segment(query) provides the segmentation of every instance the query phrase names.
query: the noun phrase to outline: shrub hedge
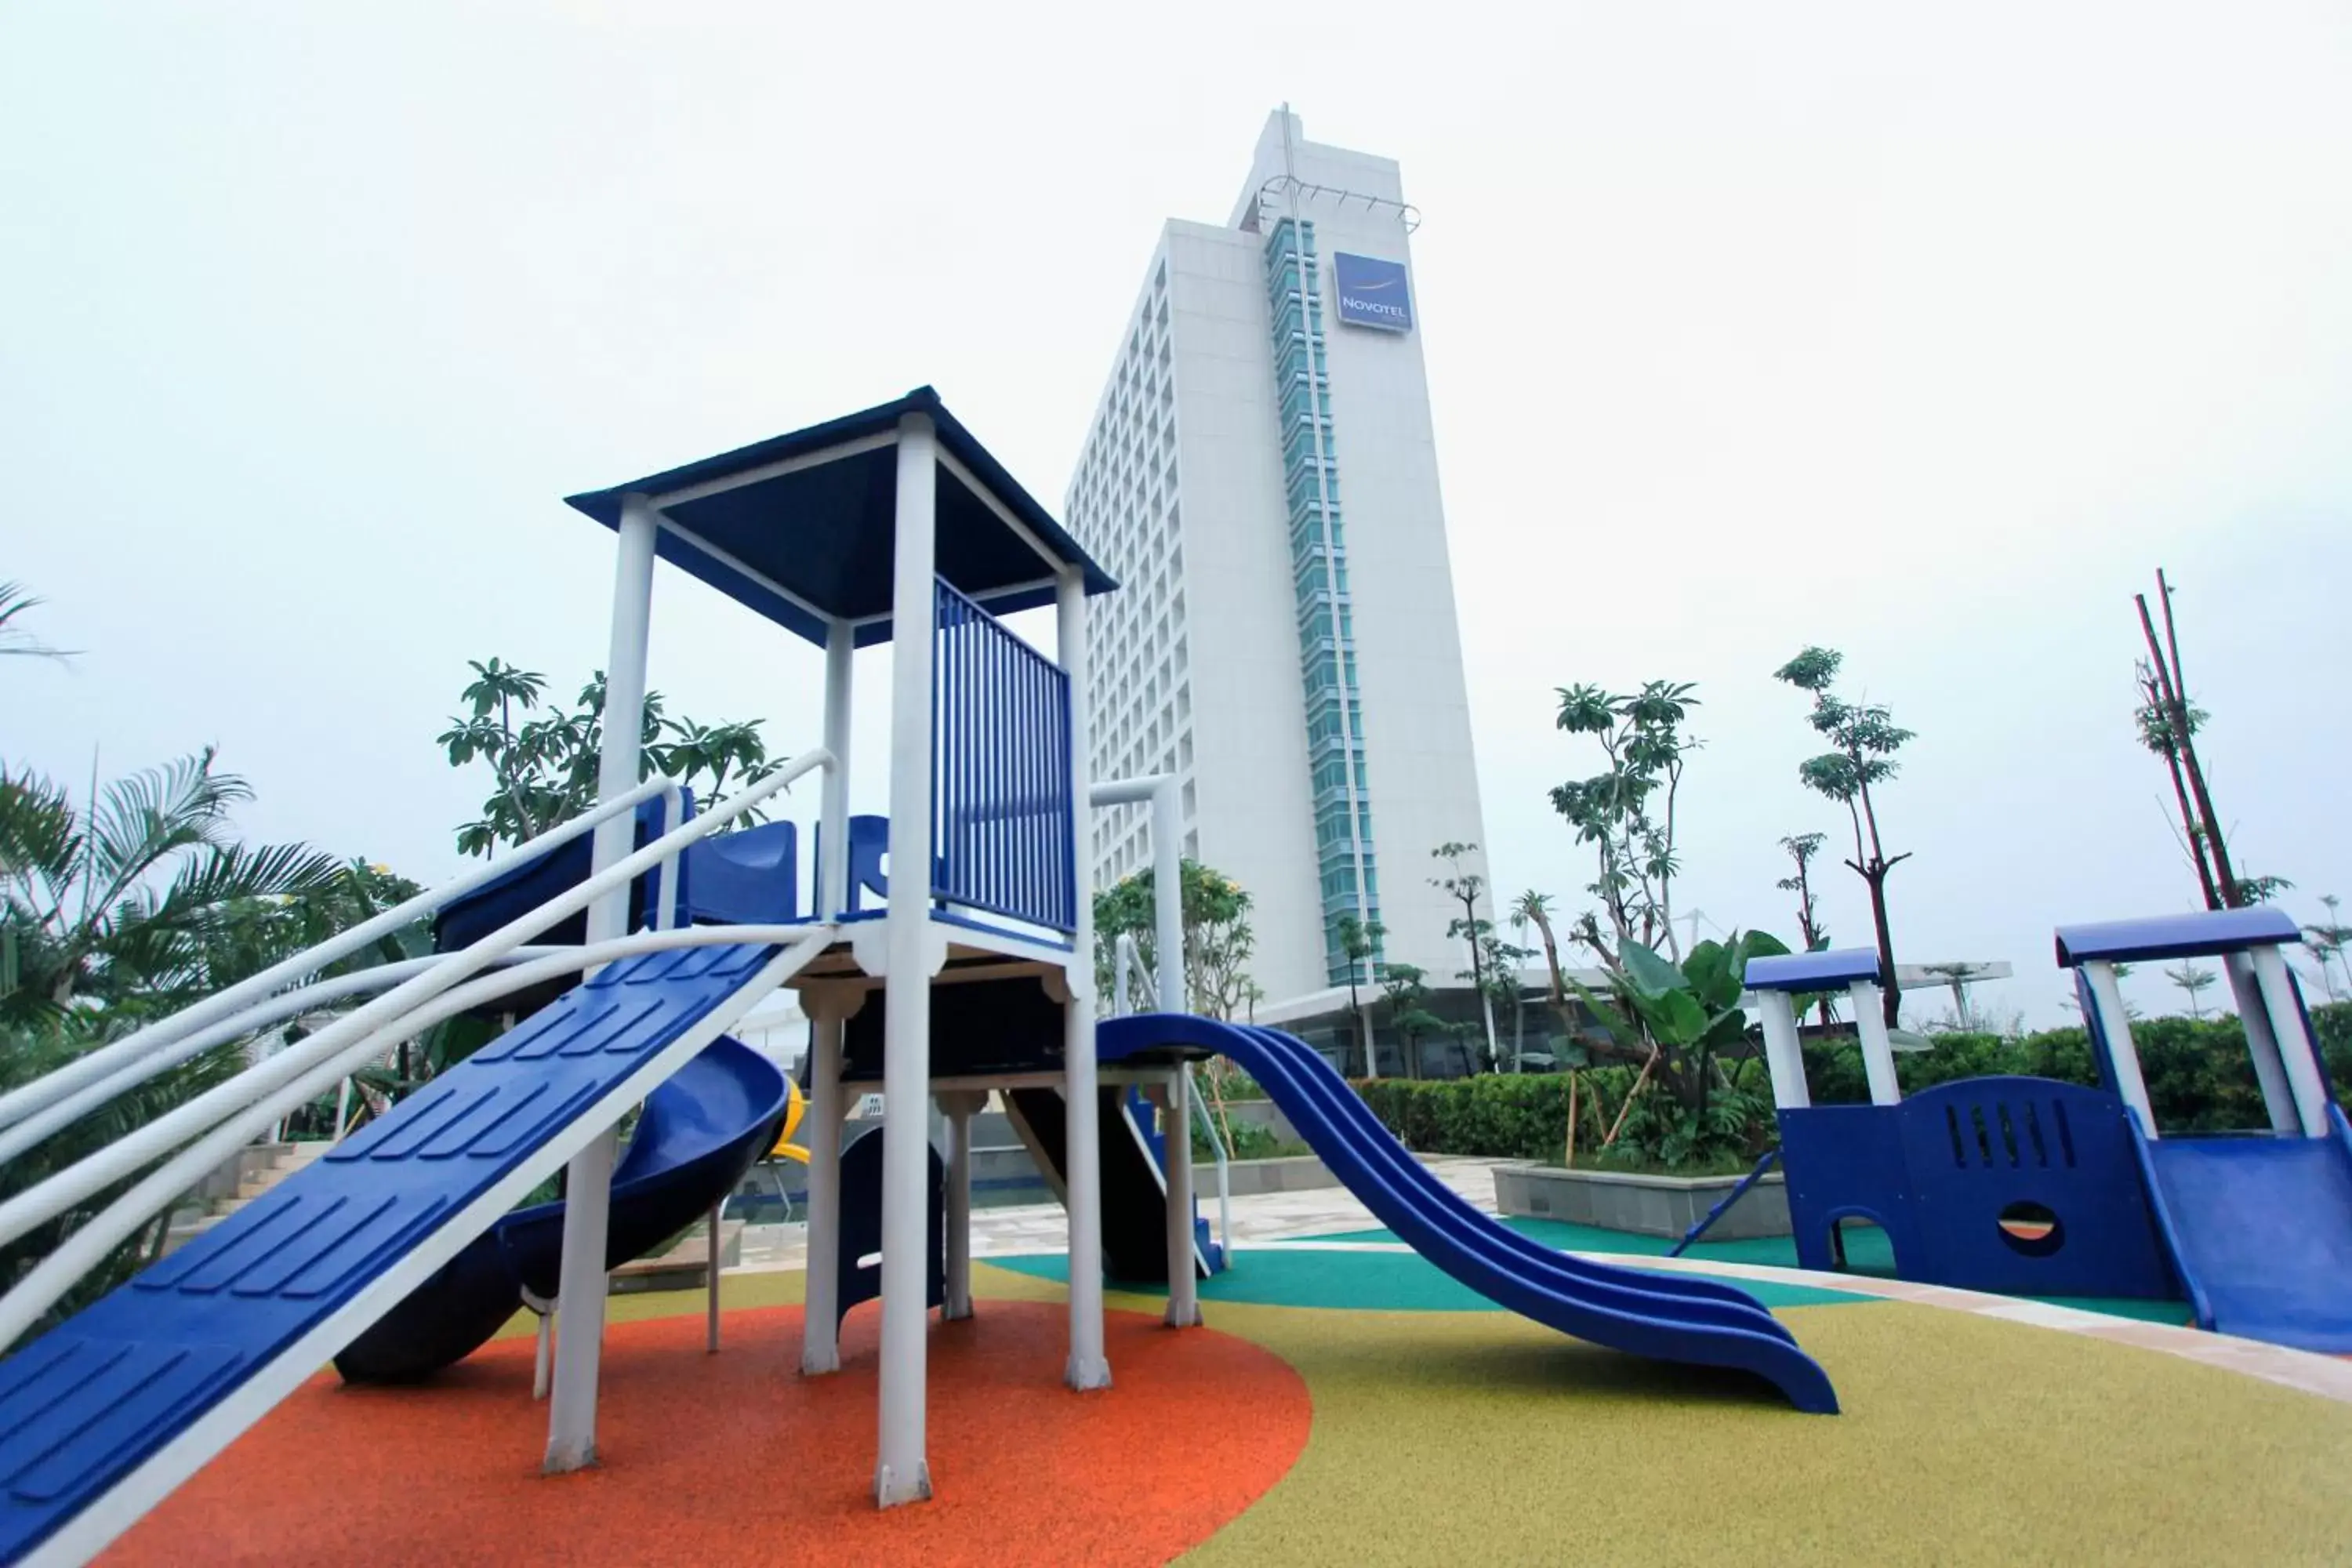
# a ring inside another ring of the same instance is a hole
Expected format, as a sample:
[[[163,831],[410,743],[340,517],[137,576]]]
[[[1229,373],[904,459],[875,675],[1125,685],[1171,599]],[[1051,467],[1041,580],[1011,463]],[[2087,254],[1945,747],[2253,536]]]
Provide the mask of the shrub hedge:
[[[1425,1152],[1559,1161],[1565,1139],[1570,1081],[1565,1074],[1481,1076],[1454,1080],[1364,1079],[1354,1086],[1376,1116],[1410,1148]],[[2238,1019],[2198,1020],[2168,1016],[2134,1022],[2133,1035],[2159,1126],[2176,1132],[2258,1127],[2267,1122]],[[2077,1026],[2014,1037],[1957,1033],[1937,1036],[1932,1049],[1896,1056],[1898,1079],[1906,1094],[1957,1079],[2003,1074],[2039,1076],[2085,1084],[2096,1083],[2086,1034]],[[1858,1048],[1851,1040],[1805,1047],[1810,1089],[1815,1104],[1864,1103],[1869,1099]],[[2312,1009],[2328,1077],[2339,1101],[2352,1105],[2352,1003]],[[1584,1070],[1582,1099],[1590,1104],[1594,1088],[1612,1115],[1633,1079],[1633,1068],[1612,1066]],[[1754,1129],[1759,1142],[1775,1142],[1767,1126]],[[1760,1072],[1760,1063],[1737,1068],[1745,1076]]]

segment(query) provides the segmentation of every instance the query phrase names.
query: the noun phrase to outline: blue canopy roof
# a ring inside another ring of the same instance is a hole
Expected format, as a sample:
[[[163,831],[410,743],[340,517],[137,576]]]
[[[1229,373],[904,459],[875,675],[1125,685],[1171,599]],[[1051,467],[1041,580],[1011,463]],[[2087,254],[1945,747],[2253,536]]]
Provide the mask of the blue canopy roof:
[[[654,503],[663,519],[657,554],[768,618],[822,646],[831,619],[853,622],[858,647],[889,640],[895,531],[898,424],[908,413],[930,416],[940,451],[936,505],[936,568],[939,575],[995,615],[1053,604],[1057,566],[1081,567],[1089,595],[1109,591],[1117,584],[946,408],[933,388],[924,385],[898,400],[635,480],[568,497],[568,505],[616,530],[625,496],[639,493]]]
[[[2082,923],[2058,928],[2055,933],[2057,963],[2066,968],[2091,962],[2132,962],[2189,956],[2214,956],[2302,940],[2302,931],[2291,916],[2273,907],[2260,906],[2115,921]]]
[[[1841,989],[1855,981],[1876,981],[1880,979],[1879,955],[1874,949],[1856,948],[1781,955],[1760,956],[1748,960],[1743,982],[1749,991],[1806,992]]]

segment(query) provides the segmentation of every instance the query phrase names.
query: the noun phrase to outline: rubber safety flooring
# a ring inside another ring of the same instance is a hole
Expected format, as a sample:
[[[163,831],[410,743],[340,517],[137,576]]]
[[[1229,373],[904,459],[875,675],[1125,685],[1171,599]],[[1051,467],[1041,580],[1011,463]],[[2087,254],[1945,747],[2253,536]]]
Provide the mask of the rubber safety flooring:
[[[877,1514],[866,1503],[875,1428],[874,1307],[851,1315],[839,1377],[797,1377],[799,1274],[731,1276],[721,1353],[704,1353],[700,1294],[615,1299],[596,1472],[551,1479],[537,1475],[546,1408],[530,1401],[529,1339],[496,1342],[439,1384],[415,1391],[344,1390],[324,1375],[261,1423],[119,1543],[108,1563],[687,1563],[1377,1564],[1789,1562],[1878,1563],[2341,1563],[2352,1537],[2352,1405],[2126,1343],[1791,1282],[1771,1304],[1837,1382],[1843,1415],[1801,1416],[1746,1378],[1648,1363],[1585,1345],[1447,1294],[1410,1255],[1265,1248],[1204,1292],[1210,1332],[1168,1333],[1150,1297],[1111,1296],[1112,1390],[1076,1396],[1059,1386],[1066,1313],[1054,1258],[976,1266],[977,1319],[931,1330],[930,1504]]]

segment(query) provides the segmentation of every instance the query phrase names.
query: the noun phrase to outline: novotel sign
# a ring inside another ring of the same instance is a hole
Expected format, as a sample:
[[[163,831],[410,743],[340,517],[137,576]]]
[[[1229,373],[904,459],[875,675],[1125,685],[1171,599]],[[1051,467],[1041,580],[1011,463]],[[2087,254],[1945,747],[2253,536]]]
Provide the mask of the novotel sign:
[[[1401,262],[1333,252],[1339,320],[1344,323],[1401,332],[1412,330],[1412,312],[1405,266]]]

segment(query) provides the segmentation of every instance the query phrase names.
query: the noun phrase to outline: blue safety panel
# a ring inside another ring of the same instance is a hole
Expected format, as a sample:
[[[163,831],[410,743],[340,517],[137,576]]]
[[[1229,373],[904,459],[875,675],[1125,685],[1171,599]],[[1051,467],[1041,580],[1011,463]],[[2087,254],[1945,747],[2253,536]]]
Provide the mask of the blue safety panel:
[[[1847,1219],[1877,1226],[1887,1234],[1899,1270],[1907,1270],[1921,1246],[1912,1219],[1908,1176],[1904,1161],[1900,1120],[1894,1109],[1865,1104],[1783,1109],[1778,1112],[1785,1189],[1800,1267],[1826,1272],[1844,1266],[1836,1243],[1836,1226]]]
[[[753,610],[823,647],[829,617],[855,621],[859,647],[890,639],[898,452],[888,440],[905,416],[927,417],[935,428],[940,455],[961,466],[961,475],[943,467],[935,489],[937,573],[996,615],[1054,604],[1053,567],[1037,553],[1039,544],[1059,563],[1080,569],[1089,595],[1110,591],[1116,584],[925,385],[899,399],[626,483],[566,498],[568,504],[612,529],[617,526],[625,495],[655,497],[714,481],[751,479],[717,494],[665,503],[657,553]]]
[[[2156,1203],[2158,1224],[2179,1268],[2200,1328],[2326,1353],[2352,1354],[2352,1135],[2340,1110],[2330,1107],[2330,1136],[2142,1137],[2133,1129]]]
[[[2301,931],[2293,918],[2276,908],[2264,906],[2114,921],[2082,923],[2057,928],[2055,938],[2057,963],[2068,968],[2090,962],[2141,962],[2188,956],[2216,956],[2301,940]]]
[[[1751,991],[1802,992],[1843,988],[1855,981],[1877,981],[1880,977],[1880,959],[1875,950],[1856,948],[1750,958],[1744,973],[1744,984]]]
[[[1885,1228],[1903,1279],[2004,1294],[2168,1298],[2176,1293],[2151,1218],[2121,1102],[2105,1091],[2039,1078],[1994,1076],[1937,1085],[1895,1106],[1841,1106],[1787,1110],[1780,1114],[1791,1220],[1801,1264],[1812,1269],[1838,1267],[1832,1233],[1841,1220],[1863,1220]]]
[[[0,1561],[13,1561],[107,1492],[198,1418],[323,1322],[751,979],[776,950],[770,947],[719,946],[662,952],[614,964],[394,1108],[308,1168],[0,1363]],[[320,1363],[341,1346],[312,1346]]]
[[[1102,1063],[1226,1055],[1250,1072],[1316,1152],[1381,1223],[1460,1283],[1549,1327],[1608,1347],[1658,1359],[1743,1369],[1769,1380],[1801,1411],[1833,1413],[1838,1402],[1826,1374],[1750,1295],[1716,1281],[1641,1273],[1583,1260],[1543,1247],[1484,1215],[1427,1172],[1374,1118],[1359,1095],[1305,1042],[1273,1030],[1247,1028],[1190,1016],[1153,1014],[1108,1021],[1097,1026],[1098,1056]]]

